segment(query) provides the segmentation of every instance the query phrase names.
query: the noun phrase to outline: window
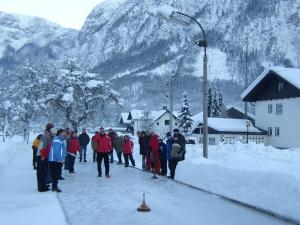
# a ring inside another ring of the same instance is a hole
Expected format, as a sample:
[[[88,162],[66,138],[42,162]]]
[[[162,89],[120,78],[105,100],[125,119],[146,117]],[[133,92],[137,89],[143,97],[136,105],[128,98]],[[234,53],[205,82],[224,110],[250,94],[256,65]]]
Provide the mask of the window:
[[[280,136],[280,128],[279,127],[275,127],[275,136]]]
[[[273,104],[268,104],[268,114],[272,114],[272,107],[273,109],[272,105]]]
[[[170,121],[169,120],[165,120],[165,125],[169,125],[170,123]]]
[[[268,127],[268,136],[272,136],[272,127]]]
[[[278,82],[277,85],[277,93],[284,91],[283,90],[283,82]]]
[[[276,104],[276,115],[282,115],[283,113],[283,105],[281,104]]]
[[[155,123],[158,125],[156,126],[159,126],[159,122]]]
[[[210,142],[207,144],[211,145],[215,145],[215,138],[209,138],[208,142]]]

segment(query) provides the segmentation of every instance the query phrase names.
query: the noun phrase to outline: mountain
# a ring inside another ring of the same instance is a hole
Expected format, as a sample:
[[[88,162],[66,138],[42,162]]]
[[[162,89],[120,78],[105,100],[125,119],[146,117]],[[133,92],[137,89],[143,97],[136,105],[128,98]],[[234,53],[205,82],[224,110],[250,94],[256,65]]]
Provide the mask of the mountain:
[[[246,54],[247,58],[248,84],[267,66],[276,65],[291,67],[300,67],[300,27],[300,0],[205,0],[201,1],[193,0],[150,0],[146,1],[132,0],[106,0],[94,8],[87,18],[82,29],[78,31],[64,28],[39,18],[18,16],[4,13],[0,13],[0,65],[10,66],[14,64],[16,58],[31,56],[45,57],[56,60],[61,60],[69,56],[76,57],[84,68],[90,71],[99,73],[106,79],[110,80],[114,88],[120,92],[125,100],[125,108],[144,108],[159,109],[168,104],[168,93],[171,74],[174,70],[175,105],[180,106],[181,93],[186,89],[194,110],[200,110],[202,102],[202,84],[201,79],[202,71],[203,50],[193,44],[202,37],[199,27],[195,24],[185,27],[171,23],[153,15],[151,12],[164,5],[170,5],[180,11],[194,16],[202,25],[206,31],[208,43],[208,75],[211,85],[224,93],[225,104],[240,104],[240,94],[245,87]]]
[[[128,99],[129,106],[133,102],[141,105],[146,98],[146,106],[152,100],[150,105],[156,105],[157,99],[162,104],[167,104],[167,100],[163,96],[167,93],[165,84],[169,79],[172,71],[179,69],[177,76],[178,84],[176,88],[177,93],[182,93],[183,89],[188,90],[193,102],[199,107],[201,102],[201,82],[203,50],[192,44],[201,37],[200,29],[196,24],[188,27],[182,27],[163,20],[152,15],[148,12],[164,5],[170,5],[179,10],[194,16],[202,25],[207,32],[209,65],[208,72],[212,85],[224,92],[227,103],[234,103],[238,101],[240,92],[244,87],[246,46],[248,45],[247,57],[248,65],[249,83],[268,65],[281,65],[291,67],[300,67],[299,48],[300,0],[206,0],[202,1],[190,0],[166,0],[162,1],[154,0],[145,1],[133,0],[119,0],[112,3],[107,1],[100,4],[90,13],[78,37],[80,48],[81,63],[87,68],[101,74],[112,81]],[[230,84],[234,91],[228,89],[229,81],[232,79],[241,85],[234,83]],[[224,83],[212,80],[216,78],[225,79]]]
[[[2,68],[12,68],[18,60],[23,60],[27,58],[40,59],[52,59],[56,60],[64,58],[67,55],[76,55],[77,45],[77,37],[78,31],[71,29],[67,29],[60,26],[59,25],[38,17],[27,16],[2,12],[0,12],[0,64]]]

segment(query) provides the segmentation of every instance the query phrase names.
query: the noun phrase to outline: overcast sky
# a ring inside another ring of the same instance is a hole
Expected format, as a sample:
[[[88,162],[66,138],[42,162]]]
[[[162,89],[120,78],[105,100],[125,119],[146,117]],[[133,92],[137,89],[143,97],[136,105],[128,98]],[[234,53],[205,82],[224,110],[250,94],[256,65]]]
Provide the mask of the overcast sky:
[[[0,0],[0,10],[5,12],[22,14],[26,15],[39,16],[57,23],[65,27],[80,29],[84,22],[86,18],[92,9],[103,0]]]

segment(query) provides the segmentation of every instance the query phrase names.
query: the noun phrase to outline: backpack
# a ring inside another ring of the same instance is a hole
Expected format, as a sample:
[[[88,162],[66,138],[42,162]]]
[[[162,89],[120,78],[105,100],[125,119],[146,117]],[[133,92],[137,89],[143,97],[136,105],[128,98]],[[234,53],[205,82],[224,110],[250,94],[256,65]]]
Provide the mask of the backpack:
[[[182,159],[182,152],[181,148],[182,148],[180,144],[176,143],[174,143],[172,144],[171,153],[171,159],[175,159],[180,160]]]
[[[92,148],[95,152],[97,148],[97,142],[93,140],[92,139],[91,143]]]

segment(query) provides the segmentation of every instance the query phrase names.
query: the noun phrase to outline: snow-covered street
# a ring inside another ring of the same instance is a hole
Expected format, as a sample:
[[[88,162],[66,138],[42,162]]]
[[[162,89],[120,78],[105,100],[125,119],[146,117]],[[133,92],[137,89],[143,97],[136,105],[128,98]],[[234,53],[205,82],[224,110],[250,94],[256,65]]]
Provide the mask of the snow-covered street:
[[[191,225],[206,224],[226,224],[230,225],[251,224],[289,224],[258,212],[229,202],[173,182],[163,178],[156,180],[151,179],[151,174],[131,168],[126,168],[122,165],[111,164],[111,178],[97,177],[96,164],[90,161],[84,164],[76,163],[75,168],[76,174],[71,175],[65,174],[66,180],[58,182],[63,192],[57,195],[51,192],[45,193],[38,193],[36,189],[36,178],[31,166],[31,147],[20,142],[14,142],[13,148],[11,143],[1,143],[1,152],[11,151],[13,155],[10,159],[10,163],[5,166],[1,166],[1,180],[1,190],[0,195],[1,203],[0,218],[7,224],[55,224],[83,224],[158,224],[187,224]],[[146,201],[152,211],[148,213],[137,213],[136,208],[141,204],[143,191],[146,193]],[[67,215],[63,214],[63,208]]]
[[[77,163],[76,167],[77,173],[69,177],[59,185],[63,191],[59,196],[67,213],[68,217],[72,224],[92,225],[93,224],[154,224],[187,224],[191,225],[204,224],[208,225],[213,224],[226,224],[230,225],[237,224],[288,224],[283,222],[249,209],[241,207],[218,198],[186,187],[163,178],[156,180],[151,179],[151,174],[147,173],[131,168],[124,168],[124,165],[111,164],[111,178],[97,178],[96,164],[91,163],[81,164]],[[146,202],[152,210],[150,213],[138,213],[136,209],[141,203],[143,191],[146,193]]]

